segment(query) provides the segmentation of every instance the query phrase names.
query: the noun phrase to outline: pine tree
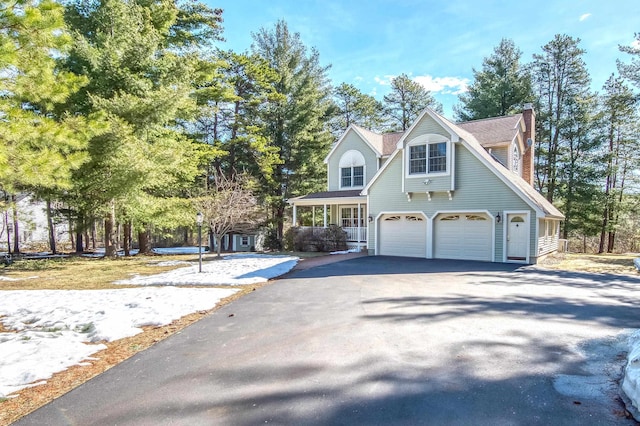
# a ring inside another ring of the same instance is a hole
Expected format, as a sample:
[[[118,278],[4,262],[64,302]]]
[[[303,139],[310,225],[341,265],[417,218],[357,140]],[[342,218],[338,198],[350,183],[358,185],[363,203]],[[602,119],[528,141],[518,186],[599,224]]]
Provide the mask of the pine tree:
[[[343,83],[333,90],[333,97],[335,105],[335,114],[330,125],[333,133],[335,137],[339,137],[351,124],[355,124],[370,130],[377,131],[381,131],[384,120],[382,114],[383,108],[381,103],[371,96],[363,93],[352,84]]]
[[[590,78],[582,57],[585,52],[579,45],[580,40],[566,35],[556,35],[553,40],[542,47],[543,53],[534,55],[532,71],[534,90],[536,98],[537,124],[536,134],[539,142],[536,147],[535,182],[538,189],[552,202],[558,194],[560,182],[559,169],[566,160],[567,150],[567,138],[573,127],[572,108],[592,96],[589,92]]]
[[[604,85],[604,93],[601,98],[602,130],[604,143],[605,183],[599,246],[598,253],[613,252],[616,238],[616,232],[620,225],[619,218],[624,212],[624,205],[623,201],[629,178],[640,164],[640,143],[637,132],[638,113],[634,94],[621,78],[612,75]]]
[[[635,33],[635,44],[628,46],[619,46],[620,51],[632,55],[631,63],[627,64],[619,60],[617,62],[618,69],[621,76],[632,82],[636,87],[640,88],[640,33]]]
[[[274,85],[276,92],[282,96],[261,108],[261,120],[267,124],[265,135],[270,144],[278,149],[278,163],[274,166],[270,179],[262,179],[267,202],[272,210],[272,217],[278,239],[282,239],[285,216],[286,201],[288,198],[323,189],[325,183],[326,171],[322,160],[328,152],[332,138],[325,125],[325,121],[330,104],[330,89],[327,78],[327,68],[320,65],[319,54],[315,49],[308,49],[303,43],[298,33],[291,33],[285,21],[278,21],[272,29],[264,28],[254,34],[253,52],[265,59],[278,76]]]
[[[402,74],[391,80],[391,92],[384,96],[384,103],[385,113],[392,131],[406,131],[419,115],[426,107],[430,107],[438,112],[442,112],[442,105],[437,102],[433,97],[430,92],[418,83],[413,81],[406,74]]]
[[[484,59],[481,71],[473,70],[474,80],[467,92],[458,96],[463,106],[455,108],[459,121],[464,121],[503,116],[520,112],[524,104],[532,101],[533,97],[530,74],[520,62],[522,53],[515,45],[513,41],[508,39],[502,39],[500,43],[493,51],[492,55]]]
[[[56,59],[65,56],[72,40],[64,26],[62,7],[54,1],[17,0],[0,4],[0,108],[1,124],[0,129],[0,190],[10,199],[14,200],[18,192],[40,193],[66,190],[70,188],[72,171],[77,169],[86,159],[85,147],[88,139],[95,130],[91,123],[83,118],[67,114],[59,107],[73,93],[86,83],[86,79],[58,69]],[[19,252],[18,241],[16,237],[14,247]],[[19,226],[16,219],[13,226]]]
[[[203,148],[192,144],[176,126],[176,120],[188,120],[195,110],[195,100],[191,97],[196,68],[201,64],[196,49],[202,41],[199,32],[217,35],[220,12],[192,3],[186,11],[171,1],[143,1],[105,0],[98,3],[78,1],[67,6],[66,20],[77,35],[75,45],[66,63],[69,70],[88,78],[88,83],[70,102],[80,114],[100,113],[106,118],[109,128],[107,132],[91,140],[89,150],[92,159],[76,174],[76,197],[82,217],[95,209],[105,216],[105,242],[107,257],[116,254],[116,217],[138,230],[141,252],[150,250],[148,239],[150,226],[161,227],[192,222],[189,203],[180,197],[198,173],[199,158]]]

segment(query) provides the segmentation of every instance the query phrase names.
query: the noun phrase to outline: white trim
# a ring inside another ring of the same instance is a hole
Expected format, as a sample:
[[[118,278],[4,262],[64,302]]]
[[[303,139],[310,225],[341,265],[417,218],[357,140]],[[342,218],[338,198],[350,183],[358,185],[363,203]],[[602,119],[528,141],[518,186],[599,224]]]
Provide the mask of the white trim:
[[[403,147],[404,155],[403,154],[405,166],[403,172],[404,179],[420,178],[421,179],[434,177],[447,176],[451,174],[452,167],[451,160],[451,155],[452,143],[446,136],[430,133],[420,135],[410,141]],[[441,143],[446,143],[446,148],[445,171],[429,172],[429,145],[434,144],[439,144]],[[422,145],[426,145],[425,173],[415,174],[410,174],[410,147],[415,146],[420,146]]]
[[[449,133],[451,142],[458,142],[460,136],[449,127],[434,111],[427,107],[422,112],[419,116],[413,123],[410,127],[403,135],[398,142],[396,146],[397,149],[402,149],[404,145],[406,137],[414,130],[417,125],[421,122],[425,115],[429,115],[433,119],[437,122],[436,123]]]
[[[451,191],[455,191],[455,175],[456,171],[455,156],[456,145],[455,144],[451,144],[451,152],[450,159],[451,163],[450,165],[451,187]]]
[[[506,210],[502,212],[503,220],[503,263],[524,263],[528,264],[531,263],[531,251],[530,253],[531,245],[531,212],[522,210]],[[525,261],[517,260],[509,260],[508,258],[507,235],[508,231],[509,215],[522,215],[526,216],[527,230],[527,248],[526,259]]]
[[[495,216],[491,212],[487,210],[480,209],[478,210],[442,210],[436,211],[431,218],[433,222],[439,214],[466,214],[481,213],[485,214],[490,218],[491,222],[492,229],[491,234],[491,262],[496,262],[495,252],[496,230]],[[431,242],[432,247],[435,243],[435,240]],[[435,248],[432,252],[435,253]]]
[[[427,222],[426,225],[427,226],[425,238],[426,250],[425,252],[428,257],[429,249],[429,242],[428,238],[429,230],[429,217],[422,211],[383,211],[378,213],[374,220],[374,230],[375,240],[374,255],[379,255],[380,248],[379,234],[378,230],[380,219],[383,215],[409,215],[413,214],[420,215],[425,218]]]
[[[434,257],[434,248],[433,239],[434,235],[433,230],[433,218],[431,218],[427,217],[427,245],[426,250],[427,248],[426,255],[427,259],[433,259]]]
[[[358,149],[352,149],[344,152],[340,158],[338,164],[338,186],[339,190],[347,190],[360,189],[364,188],[364,184],[366,181],[366,160],[363,154]],[[363,185],[353,185],[354,181],[354,167],[362,167],[363,172],[362,177]],[[351,175],[350,177],[352,185],[350,186],[343,186],[343,181],[342,170],[347,168],[351,169]]]
[[[372,150],[378,159],[382,156],[382,153],[377,150],[368,140],[362,133],[360,133],[354,125],[350,125],[343,134],[334,145],[325,158],[324,163],[328,165],[329,159],[334,152],[337,148],[347,136],[350,130],[356,133],[358,137],[362,139],[371,150]]]

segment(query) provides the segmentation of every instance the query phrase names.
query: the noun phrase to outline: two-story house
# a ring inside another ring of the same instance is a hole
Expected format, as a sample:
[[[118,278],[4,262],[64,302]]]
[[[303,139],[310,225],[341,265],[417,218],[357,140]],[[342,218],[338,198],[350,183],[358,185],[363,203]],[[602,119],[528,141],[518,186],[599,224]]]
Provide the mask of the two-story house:
[[[430,109],[426,109],[406,132],[380,135],[351,124],[326,157],[328,186],[326,192],[310,194],[288,200],[293,207],[293,222],[298,226],[298,208],[311,208],[311,227],[325,227],[329,224],[339,224],[346,232],[350,247],[367,248],[370,255],[381,255],[505,262],[536,263],[540,257],[558,250],[559,226],[564,215],[533,188],[535,114],[530,104],[520,114],[455,124]]]

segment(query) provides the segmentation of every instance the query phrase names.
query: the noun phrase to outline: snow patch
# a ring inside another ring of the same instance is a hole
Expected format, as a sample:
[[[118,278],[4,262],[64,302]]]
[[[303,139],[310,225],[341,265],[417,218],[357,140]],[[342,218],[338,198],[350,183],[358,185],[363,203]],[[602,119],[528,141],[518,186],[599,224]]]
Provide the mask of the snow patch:
[[[235,254],[226,256],[218,260],[214,257],[209,256],[202,264],[202,273],[198,272],[198,264],[148,276],[138,276],[128,279],[117,281],[116,284],[152,285],[249,285],[267,281],[272,278],[282,275],[291,270],[300,258],[290,256],[251,254]]]
[[[4,327],[15,332],[0,333],[0,397],[21,390],[34,382],[48,379],[54,373],[88,360],[90,355],[106,348],[104,344],[90,344],[91,342],[110,341],[131,336],[142,332],[141,326],[152,325],[165,325],[181,317],[194,312],[211,309],[222,299],[236,293],[235,289],[215,289],[163,287],[150,287],[112,290],[58,290],[0,291],[0,315]]]
[[[621,389],[626,397],[625,399],[630,403],[632,407],[628,407],[636,419],[636,421],[640,419],[640,395],[640,329],[631,334],[628,339],[629,349]]]

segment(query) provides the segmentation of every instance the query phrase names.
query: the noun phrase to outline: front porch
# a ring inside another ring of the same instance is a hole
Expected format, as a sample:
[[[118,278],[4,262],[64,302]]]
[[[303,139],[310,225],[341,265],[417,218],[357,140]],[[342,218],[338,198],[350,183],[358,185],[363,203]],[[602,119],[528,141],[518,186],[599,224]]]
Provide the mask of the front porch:
[[[317,193],[291,199],[287,202],[293,207],[292,217],[293,215],[292,225],[301,229],[321,230],[331,225],[338,225],[345,231],[348,248],[361,251],[367,248],[367,224],[366,197],[359,195],[359,191],[332,191],[328,192]]]

